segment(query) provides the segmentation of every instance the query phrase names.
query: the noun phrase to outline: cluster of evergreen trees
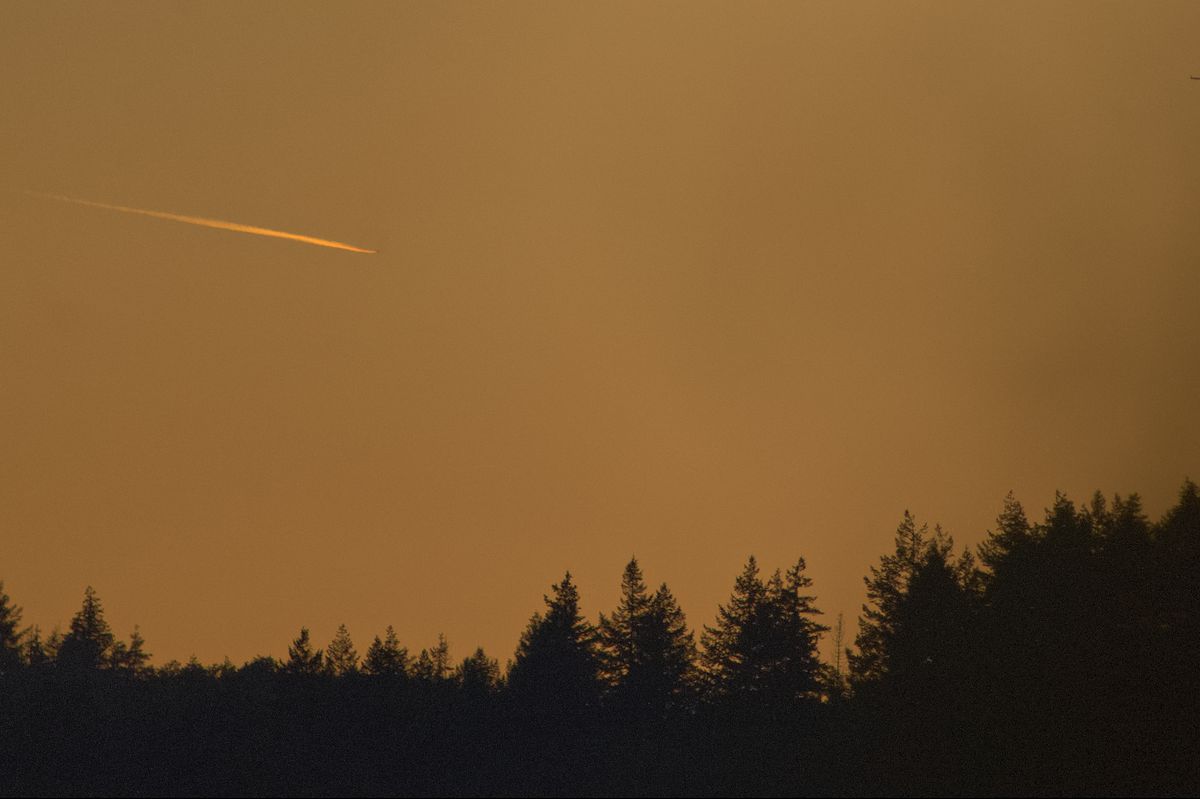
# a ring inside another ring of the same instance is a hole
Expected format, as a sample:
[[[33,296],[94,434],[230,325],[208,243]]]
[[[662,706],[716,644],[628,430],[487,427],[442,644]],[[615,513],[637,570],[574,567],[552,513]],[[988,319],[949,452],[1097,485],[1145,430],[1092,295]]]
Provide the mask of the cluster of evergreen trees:
[[[1150,523],[1136,495],[1107,502],[1099,493],[1082,509],[1060,495],[1040,523],[1032,523],[1012,496],[978,552],[956,551],[951,537],[904,514],[894,546],[866,576],[868,594],[847,673],[817,657],[824,632],[803,561],[765,577],[751,557],[698,645],[667,585],[650,590],[635,559],[623,571],[620,604],[594,625],[584,618],[570,574],[551,587],[543,611],[533,616],[506,670],[480,649],[454,665],[445,639],[412,657],[390,626],[360,657],[344,625],[323,651],[303,628],[282,662],[260,657],[241,666],[170,663],[154,669],[136,627],[128,643],[116,640],[90,587],[66,635],[21,628],[21,610],[0,592],[0,794],[50,794],[675,794],[1193,794],[1200,790],[1200,494],[1189,480],[1162,521]]]

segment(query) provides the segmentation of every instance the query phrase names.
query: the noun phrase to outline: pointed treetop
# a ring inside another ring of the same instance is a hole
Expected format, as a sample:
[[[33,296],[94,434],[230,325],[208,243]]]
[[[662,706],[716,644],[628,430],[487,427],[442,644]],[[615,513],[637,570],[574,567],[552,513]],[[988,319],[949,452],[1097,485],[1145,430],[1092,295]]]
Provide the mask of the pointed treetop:
[[[551,594],[543,596],[546,607],[545,614],[535,613],[522,634],[509,675],[509,685],[516,691],[532,698],[536,705],[546,711],[563,712],[577,712],[594,704],[598,695],[598,663],[595,649],[596,631],[580,613],[578,592],[568,571],[562,581],[551,586]]]
[[[376,636],[369,648],[363,663],[363,671],[367,674],[380,677],[401,678],[407,675],[409,663],[408,650],[400,645],[393,627],[389,625],[386,629],[385,636],[383,640]]]
[[[57,661],[70,669],[85,671],[112,665],[114,652],[123,653],[124,645],[116,646],[116,640],[105,618],[101,603],[94,589],[89,585],[85,590],[82,607],[71,620],[69,633],[59,641],[51,641],[57,648]]]
[[[325,667],[333,676],[344,676],[356,672],[358,667],[358,655],[354,647],[349,633],[345,624],[340,624],[333,640],[329,645],[326,651]]]
[[[299,635],[288,648],[289,658],[284,666],[285,670],[293,674],[310,675],[319,674],[323,669],[323,650],[314,650],[311,644],[310,634],[307,627],[302,627]]]

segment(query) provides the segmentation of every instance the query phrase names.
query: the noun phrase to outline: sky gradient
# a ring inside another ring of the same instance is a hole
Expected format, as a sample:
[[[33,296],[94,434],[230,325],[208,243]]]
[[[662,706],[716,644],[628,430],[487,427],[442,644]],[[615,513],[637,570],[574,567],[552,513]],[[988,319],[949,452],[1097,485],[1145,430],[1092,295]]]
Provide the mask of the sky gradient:
[[[863,599],[862,575],[886,551],[905,508],[974,545],[1012,489],[1036,517],[1060,488],[1081,501],[1093,490],[1141,492],[1153,517],[1167,509],[1185,475],[1200,480],[1200,82],[1200,3],[668,3],[8,4],[0,7],[0,575],[30,624],[65,625],[92,583],[121,637],[138,622],[156,660],[280,655],[302,624],[322,643],[345,621],[361,650],[389,623],[414,651],[446,634],[457,657],[481,644],[503,663],[549,584],[571,569],[590,617],[615,605],[622,565],[636,553],[650,582],[668,581],[695,627],[712,620],[748,553],[770,569],[806,556],[821,609],[853,619]],[[44,200],[27,191],[248,223],[379,248],[371,258]]]

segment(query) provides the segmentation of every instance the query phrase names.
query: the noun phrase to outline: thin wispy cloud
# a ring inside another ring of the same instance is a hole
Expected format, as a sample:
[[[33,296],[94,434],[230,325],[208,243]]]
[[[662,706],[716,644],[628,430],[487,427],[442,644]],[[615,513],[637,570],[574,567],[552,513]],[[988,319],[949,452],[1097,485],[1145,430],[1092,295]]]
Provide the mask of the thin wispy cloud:
[[[120,212],[136,214],[155,218],[237,232],[291,240],[307,244],[359,253],[374,254],[377,250],[358,247],[346,243],[310,236],[243,224],[229,221],[185,215],[168,212],[136,208],[93,201],[61,195],[39,192],[27,192],[32,196]]]

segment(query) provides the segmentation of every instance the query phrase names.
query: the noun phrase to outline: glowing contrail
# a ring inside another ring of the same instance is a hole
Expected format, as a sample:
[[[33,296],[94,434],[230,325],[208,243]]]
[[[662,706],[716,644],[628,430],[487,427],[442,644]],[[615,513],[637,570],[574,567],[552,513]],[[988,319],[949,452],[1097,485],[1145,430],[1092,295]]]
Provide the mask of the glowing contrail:
[[[344,243],[303,235],[236,223],[227,221],[114,205],[53,194],[37,192],[28,192],[34,196],[109,210],[136,214],[173,221],[232,231],[291,240],[313,245],[362,253],[375,254],[376,250],[361,248]]]

